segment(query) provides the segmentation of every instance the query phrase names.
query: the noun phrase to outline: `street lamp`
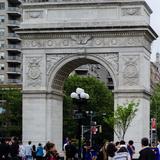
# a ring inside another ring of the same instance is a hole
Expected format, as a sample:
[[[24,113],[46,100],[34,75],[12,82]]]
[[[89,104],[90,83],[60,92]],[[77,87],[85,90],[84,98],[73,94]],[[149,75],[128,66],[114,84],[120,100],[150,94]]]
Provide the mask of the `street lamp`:
[[[89,94],[88,94],[83,91],[85,90],[81,88],[77,88],[76,91],[77,92],[72,92],[70,96],[71,96],[71,98],[75,100],[77,104],[78,108],[78,112],[75,114],[78,114],[74,116],[78,118],[76,118],[78,121],[78,150],[79,148],[78,156],[80,160],[81,158],[81,124],[82,114],[81,107],[82,103],[88,99],[89,99]]]

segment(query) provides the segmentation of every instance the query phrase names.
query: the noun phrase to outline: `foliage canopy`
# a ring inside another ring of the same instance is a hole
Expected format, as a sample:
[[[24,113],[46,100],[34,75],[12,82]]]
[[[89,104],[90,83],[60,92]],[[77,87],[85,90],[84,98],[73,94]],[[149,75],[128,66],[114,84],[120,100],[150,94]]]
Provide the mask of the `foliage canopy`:
[[[157,128],[158,138],[160,138],[160,106],[159,108],[160,104],[160,83],[158,84],[157,85],[154,89],[151,97],[151,101],[150,114],[151,117],[149,118],[156,118],[157,124]]]
[[[113,111],[114,101],[112,92],[106,87],[104,83],[100,81],[93,77],[85,77],[74,75],[69,77],[68,78],[64,84],[64,93],[65,93],[63,106],[64,120],[64,136],[74,137],[76,135],[75,131],[77,127],[77,124],[75,120],[73,120],[73,110],[75,110],[78,108],[77,107],[73,102],[70,96],[71,93],[76,91],[76,88],[79,87],[84,89],[86,93],[88,93],[90,97],[90,98],[87,102],[87,103],[81,106],[82,111],[92,111],[97,114],[96,115],[94,119],[94,121],[97,121],[97,123],[102,123],[106,126],[103,127],[107,129],[106,124],[104,124],[102,114],[105,113],[108,115],[110,115]],[[114,135],[106,135],[111,133],[107,132],[105,133],[104,133],[106,137],[111,137]],[[89,118],[84,120],[85,122],[83,123],[89,123]]]
[[[1,107],[0,120],[0,131],[1,135],[0,136],[21,136],[22,132],[22,97],[21,90],[20,88],[16,88],[11,86],[6,86],[8,87],[0,87],[0,98],[1,102],[0,109]]]

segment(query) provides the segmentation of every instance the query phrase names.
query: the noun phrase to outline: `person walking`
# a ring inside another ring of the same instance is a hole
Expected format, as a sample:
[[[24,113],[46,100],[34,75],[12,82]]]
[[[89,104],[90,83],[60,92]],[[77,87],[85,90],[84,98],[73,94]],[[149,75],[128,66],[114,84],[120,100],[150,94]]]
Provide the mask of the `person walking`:
[[[131,159],[132,160],[133,156],[135,153],[135,147],[132,145],[134,144],[133,140],[130,140],[128,143],[127,148],[130,155]]]
[[[7,144],[6,143],[4,138],[3,137],[0,141],[0,160],[8,160],[9,149],[9,145]]]
[[[148,138],[144,137],[144,139],[143,137],[141,141],[142,149],[139,153],[140,155],[138,160],[155,160],[156,158],[154,151],[152,151],[152,150],[149,146],[149,142]]]
[[[74,160],[75,158],[75,156],[77,152],[76,148],[73,144],[71,140],[69,142],[65,147],[66,156],[66,160]]]
[[[159,151],[159,150],[156,145],[155,142],[152,142],[152,146],[151,147],[152,151],[154,151],[156,159],[154,160],[160,160]]]
[[[33,145],[32,148],[32,156],[33,160],[36,160],[36,145]]]
[[[25,147],[25,154],[26,160],[32,160],[32,148],[31,143],[33,142],[29,141],[28,142],[28,143]]]
[[[14,160],[18,160],[19,151],[19,147],[18,140],[16,137],[13,137],[11,141],[12,141],[12,144],[10,146],[10,151],[11,159]]]
[[[106,150],[107,156],[107,160],[114,160],[115,154],[117,150],[117,149],[114,143],[109,143],[107,146]]]
[[[107,160],[107,150],[108,142],[106,142],[103,144],[102,145],[100,148],[99,153],[97,159],[100,160]]]
[[[127,149],[127,147],[125,143],[126,142],[122,140],[121,142],[120,140],[120,148],[117,152],[114,158],[114,160],[125,160],[123,159],[127,160],[131,160],[130,154],[129,153]]]
[[[43,159],[44,151],[43,153],[43,148],[41,143],[39,143],[36,151],[36,160],[42,160]]]
[[[20,160],[25,160],[25,148],[23,144],[22,145],[22,141],[20,141],[19,144],[19,152],[18,156]]]
[[[83,160],[92,160],[91,150],[91,146],[89,141],[85,141],[87,142],[83,145]]]

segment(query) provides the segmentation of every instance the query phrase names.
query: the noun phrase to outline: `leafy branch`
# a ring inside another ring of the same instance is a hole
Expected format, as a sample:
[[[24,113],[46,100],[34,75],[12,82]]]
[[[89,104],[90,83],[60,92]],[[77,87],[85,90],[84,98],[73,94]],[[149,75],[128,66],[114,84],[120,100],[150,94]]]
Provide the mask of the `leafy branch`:
[[[115,134],[119,140],[123,140],[127,130],[129,127],[132,121],[136,115],[137,110],[138,110],[137,108],[139,104],[140,103],[136,103],[132,101],[126,104],[121,105],[117,105],[117,108],[112,115],[105,117],[104,116],[104,121],[112,128],[113,128]]]

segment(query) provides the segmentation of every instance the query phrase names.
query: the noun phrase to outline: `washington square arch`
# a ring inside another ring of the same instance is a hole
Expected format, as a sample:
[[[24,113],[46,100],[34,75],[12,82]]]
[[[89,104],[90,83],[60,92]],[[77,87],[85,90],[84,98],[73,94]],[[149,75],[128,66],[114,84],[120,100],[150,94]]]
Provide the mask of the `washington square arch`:
[[[43,144],[47,141],[52,141],[56,144],[59,151],[62,147],[63,115],[63,85],[64,81],[73,70],[84,64],[92,64],[98,63],[105,67],[112,77],[114,85],[114,101],[115,105],[125,103],[129,100],[139,101],[139,105],[137,114],[126,134],[125,140],[133,139],[136,146],[140,146],[140,139],[143,137],[149,137],[150,98],[150,65],[151,43],[158,36],[150,26],[150,14],[153,12],[144,0],[40,0],[26,0],[23,4],[23,21],[20,28],[17,32],[20,34],[22,41],[23,63],[23,141],[26,143],[29,139],[34,143],[42,142]]]

